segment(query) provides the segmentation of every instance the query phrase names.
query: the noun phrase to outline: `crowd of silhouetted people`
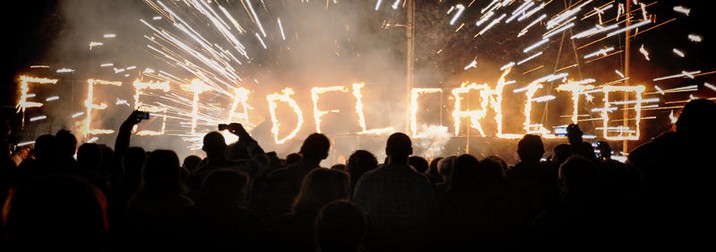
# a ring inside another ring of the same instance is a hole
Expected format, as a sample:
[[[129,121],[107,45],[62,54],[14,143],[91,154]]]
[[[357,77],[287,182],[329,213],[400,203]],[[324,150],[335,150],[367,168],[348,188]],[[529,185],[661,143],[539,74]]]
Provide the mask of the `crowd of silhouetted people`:
[[[147,250],[178,251],[493,251],[537,249],[578,250],[633,248],[697,248],[709,240],[715,210],[710,201],[716,164],[710,155],[716,155],[716,103],[706,99],[695,99],[686,104],[672,129],[633,149],[626,162],[612,160],[608,143],[602,142],[596,147],[584,141],[580,127],[573,123],[567,128],[568,140],[546,151],[540,135],[526,134],[515,146],[520,161],[513,165],[498,156],[455,155],[427,159],[414,155],[410,136],[398,132],[387,137],[384,161],[367,150],[355,150],[344,164],[325,164],[332,144],[324,134],[308,134],[299,150],[284,157],[265,151],[240,124],[232,123],[227,126],[229,132],[238,136],[238,142],[227,144],[221,132],[208,132],[203,139],[204,158],[193,155],[180,159],[175,151],[167,149],[148,150],[129,144],[133,126],[141,122],[134,111],[120,126],[114,147],[92,143],[79,143],[71,131],[63,130],[38,137],[33,145],[9,149],[0,153],[0,199],[3,204],[0,251],[142,251]],[[7,146],[7,129],[3,129],[2,142]]]

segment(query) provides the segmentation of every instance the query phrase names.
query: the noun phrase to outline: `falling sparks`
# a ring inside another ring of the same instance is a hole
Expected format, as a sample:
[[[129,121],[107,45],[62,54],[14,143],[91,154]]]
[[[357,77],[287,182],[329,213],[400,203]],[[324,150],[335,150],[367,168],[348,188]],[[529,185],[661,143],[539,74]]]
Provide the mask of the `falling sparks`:
[[[678,119],[675,115],[674,117],[674,113],[672,109],[669,114],[669,118],[671,123],[674,124],[677,122]]]
[[[99,42],[93,41],[89,43],[89,49],[91,50],[95,47],[102,46],[105,44],[101,42]]]
[[[699,43],[703,41],[703,40],[702,36],[695,34],[689,34],[688,37],[689,40],[693,42]]]
[[[709,83],[704,83],[704,86],[714,91],[716,91],[716,87],[713,85]]]
[[[447,14],[449,14],[454,10],[456,10],[456,12],[452,19],[449,21],[450,25],[454,25],[457,20],[462,14],[465,9],[464,5],[460,4],[457,4],[449,10]]]
[[[642,44],[639,49],[639,51],[644,57],[647,61],[650,61],[649,53],[645,48],[643,44]]]
[[[469,64],[464,67],[464,70],[467,70],[471,68],[476,68],[477,66],[477,62],[475,57]]]
[[[675,6],[673,9],[675,12],[683,14],[687,16],[689,16],[690,10],[690,8],[688,8],[681,6]]]
[[[685,53],[679,49],[675,48],[671,50],[673,51],[672,52],[678,56],[682,58],[683,58],[685,57]]]

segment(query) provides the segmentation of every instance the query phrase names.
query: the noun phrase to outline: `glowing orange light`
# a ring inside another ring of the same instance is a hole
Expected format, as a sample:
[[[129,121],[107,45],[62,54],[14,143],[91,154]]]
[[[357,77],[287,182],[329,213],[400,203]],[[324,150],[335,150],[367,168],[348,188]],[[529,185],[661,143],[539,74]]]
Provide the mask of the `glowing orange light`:
[[[356,106],[355,106],[359,121],[359,125],[361,128],[361,132],[358,132],[358,134],[375,134],[377,135],[382,134],[386,134],[394,132],[394,128],[392,127],[373,129],[368,130],[366,125],[363,107],[361,88],[365,87],[363,83],[352,83],[353,94],[356,99]]]
[[[418,98],[420,94],[441,93],[444,91],[439,88],[413,88],[411,92],[411,96],[410,113],[411,113],[410,128],[413,138],[417,137],[417,115],[419,103],[418,102]]]
[[[321,133],[320,125],[321,123],[321,117],[326,114],[331,113],[338,113],[340,110],[334,110],[324,111],[319,109],[318,106],[319,95],[327,92],[336,91],[347,92],[347,88],[343,86],[332,86],[330,87],[315,87],[311,89],[311,92],[313,104],[314,117],[316,132]]]
[[[91,134],[110,134],[114,132],[114,130],[108,129],[91,129],[92,115],[92,110],[103,110],[107,108],[107,104],[103,102],[99,104],[95,104],[93,94],[95,85],[106,85],[121,86],[123,82],[119,81],[110,81],[95,79],[88,79],[88,85],[87,98],[85,101],[86,112],[85,113],[86,117],[85,118],[83,131],[85,138]]]
[[[24,127],[24,122],[25,112],[26,108],[31,107],[40,107],[44,104],[37,102],[29,102],[27,99],[29,98],[28,94],[29,88],[29,83],[48,84],[56,84],[58,80],[54,79],[35,77],[27,76],[22,74],[19,78],[20,81],[21,95],[17,105],[16,104],[17,112],[23,112],[23,117],[22,124]]]
[[[276,93],[270,94],[266,97],[269,105],[269,110],[271,117],[273,125],[271,130],[274,135],[274,139],[277,144],[282,144],[291,139],[295,137],[300,130],[302,126],[304,121],[301,109],[296,102],[291,96],[295,94],[291,88],[284,88],[281,92],[281,94]],[[281,139],[278,138],[279,130],[280,125],[276,113],[276,108],[277,106],[276,101],[286,102],[293,110],[297,116],[297,120],[296,127],[285,138]]]
[[[452,114],[454,121],[455,136],[459,135],[461,119],[463,117],[469,117],[471,127],[477,129],[482,137],[486,136],[482,128],[479,121],[485,117],[489,102],[489,98],[491,91],[487,84],[479,84],[474,83],[468,84],[466,82],[461,84],[462,87],[453,89],[452,93],[455,99],[455,108]],[[480,101],[481,109],[475,110],[461,110],[461,94],[467,94],[471,90],[480,90],[481,102]]]
[[[234,118],[237,118],[244,126],[246,129],[249,125],[249,115],[248,110],[252,107],[248,103],[249,95],[250,91],[248,89],[241,87],[234,89],[234,99],[230,111],[229,115],[228,122],[234,122]],[[238,108],[239,104],[242,106],[242,113],[236,113],[236,109]]]

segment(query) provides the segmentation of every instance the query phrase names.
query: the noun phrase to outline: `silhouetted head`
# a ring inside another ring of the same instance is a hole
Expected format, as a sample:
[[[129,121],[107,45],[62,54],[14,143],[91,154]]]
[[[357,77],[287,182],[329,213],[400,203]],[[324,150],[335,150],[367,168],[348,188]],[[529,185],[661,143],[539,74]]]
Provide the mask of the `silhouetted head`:
[[[197,204],[208,206],[212,205],[233,206],[244,206],[245,202],[246,192],[249,181],[249,176],[243,172],[231,169],[218,169],[211,172],[205,179],[198,193],[197,200]]]
[[[144,165],[142,176],[142,184],[139,191],[148,195],[156,196],[176,195],[184,192],[181,171],[178,158],[175,152],[171,150],[163,150],[159,149],[151,152],[148,156]]]
[[[182,163],[182,167],[186,169],[190,172],[194,171],[197,167],[199,163],[200,163],[202,159],[198,156],[194,155],[190,155],[186,157],[185,157]]]
[[[33,153],[36,159],[41,160],[56,161],[58,156],[58,152],[60,148],[59,140],[54,136],[49,134],[45,134],[38,137],[34,144],[34,148]]]
[[[235,160],[248,159],[250,158],[249,152],[243,144],[238,142],[235,142],[228,145],[226,150],[227,152],[227,159],[231,160]]]
[[[438,165],[438,173],[442,176],[444,181],[447,181],[450,176],[451,172],[453,168],[453,165],[457,157],[458,156],[449,156],[440,160],[439,164]]]
[[[462,154],[455,159],[448,183],[449,187],[448,191],[460,191],[469,190],[472,188],[474,188],[477,183],[479,166],[479,162],[477,158],[469,154]]]
[[[572,155],[572,149],[570,144],[561,143],[563,144],[558,144],[553,147],[551,161],[555,162],[556,164],[560,164],[564,162],[568,157]]]
[[[319,133],[312,133],[305,139],[301,147],[300,152],[302,155],[303,159],[315,161],[319,161],[327,158],[330,148],[330,142],[327,136],[323,134]]]
[[[122,161],[123,171],[125,176],[133,178],[137,178],[137,179],[141,177],[142,169],[144,163],[146,159],[146,151],[141,147],[129,147],[125,152]]]
[[[485,179],[504,178],[507,170],[507,165],[505,161],[499,157],[493,155],[487,157],[480,161],[480,165],[478,171],[478,176]]]
[[[410,156],[408,159],[408,163],[420,173],[424,173],[428,170],[429,166],[429,165],[428,161],[424,158],[419,156]]]
[[[401,158],[402,157],[408,158],[413,152],[412,143],[410,137],[405,134],[400,132],[396,132],[389,136],[386,145],[386,153],[388,156]]]
[[[34,180],[19,187],[9,195],[2,213],[5,226],[7,242],[23,247],[13,247],[17,249],[33,251],[46,246],[51,246],[53,250],[59,249],[77,251],[100,251],[107,236],[108,232],[106,200],[102,192],[94,186],[81,178],[73,176],[56,174]]]
[[[583,132],[579,127],[577,124],[569,124],[567,128],[567,136],[570,143],[574,145],[574,144],[581,143],[583,139],[582,136],[583,136]]]
[[[518,150],[517,150],[519,157],[522,162],[537,162],[541,159],[544,154],[544,146],[541,137],[537,135],[530,134],[526,134],[518,143]]]
[[[559,179],[562,192],[565,197],[592,198],[598,196],[600,185],[600,177],[598,165],[582,155],[573,155],[566,160],[559,168]]]
[[[206,152],[207,154],[212,156],[217,155],[224,155],[227,147],[224,136],[220,132],[213,131],[206,134],[203,139],[203,145],[202,150]]]
[[[74,156],[77,150],[77,146],[78,142],[76,137],[70,130],[62,129],[55,133],[60,145],[61,151],[60,155],[64,156],[68,156],[70,157]]]
[[[102,151],[99,145],[95,143],[84,143],[78,148],[77,153],[77,163],[80,169],[84,171],[92,171],[96,170],[101,166],[102,162]]]
[[[605,159],[606,160],[611,159],[612,154],[612,150],[608,142],[604,141],[599,141],[597,146],[597,150],[599,151],[601,159]]]
[[[317,213],[320,208],[329,202],[340,199],[347,199],[349,196],[349,187],[350,185],[348,173],[338,170],[320,168],[314,169],[305,176],[302,182],[299,193],[296,197],[293,206],[293,211],[304,211]]]
[[[676,132],[680,135],[685,137],[689,141],[703,142],[707,144],[713,144],[713,141],[716,140],[716,134],[714,130],[716,127],[716,103],[710,100],[701,98],[692,100],[685,104],[683,109],[676,122]]]
[[[302,155],[298,153],[291,153],[287,155],[285,161],[285,165],[289,165],[297,162],[301,160],[302,159]]]
[[[316,241],[321,250],[326,252],[337,251],[358,251],[363,239],[367,223],[364,211],[356,204],[347,200],[338,200],[329,203],[322,208],[316,218],[314,232]]]
[[[329,168],[331,169],[334,170],[346,171],[346,166],[347,165],[338,163],[333,165]]]

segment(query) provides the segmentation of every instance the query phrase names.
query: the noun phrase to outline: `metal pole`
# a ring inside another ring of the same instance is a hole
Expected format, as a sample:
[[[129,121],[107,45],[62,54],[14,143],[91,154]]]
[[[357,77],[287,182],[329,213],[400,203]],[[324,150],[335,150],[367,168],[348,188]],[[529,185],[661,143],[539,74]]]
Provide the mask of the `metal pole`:
[[[407,62],[406,71],[406,93],[405,105],[406,109],[405,118],[405,131],[406,133],[410,132],[410,94],[412,90],[413,86],[414,44],[414,38],[415,0],[409,0],[406,2],[407,12],[407,23],[406,27],[407,49],[406,53],[407,57],[406,62]]]
[[[625,45],[624,58],[625,62],[624,67],[624,76],[625,74],[624,86],[629,86],[630,74],[630,42],[631,30],[627,30],[625,33]],[[630,13],[631,9],[632,1],[626,0],[626,7],[625,16],[626,14],[625,26],[627,27],[631,25],[631,17]],[[625,104],[623,110],[623,125],[625,128],[628,127],[628,120],[629,115],[628,110],[628,104]],[[624,154],[628,153],[628,140],[625,138],[623,141],[623,146],[622,151]],[[628,92],[624,92],[624,101],[627,101],[629,99]]]

